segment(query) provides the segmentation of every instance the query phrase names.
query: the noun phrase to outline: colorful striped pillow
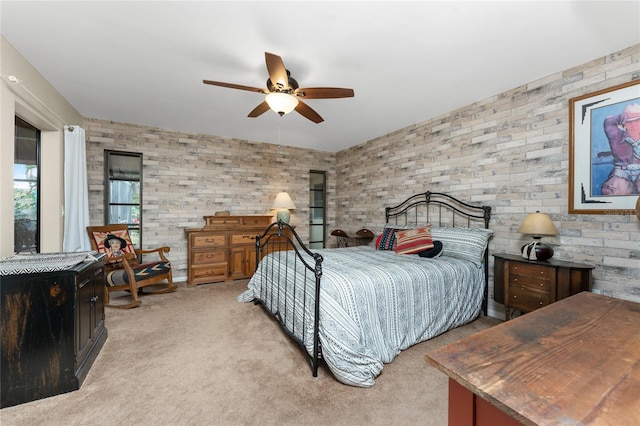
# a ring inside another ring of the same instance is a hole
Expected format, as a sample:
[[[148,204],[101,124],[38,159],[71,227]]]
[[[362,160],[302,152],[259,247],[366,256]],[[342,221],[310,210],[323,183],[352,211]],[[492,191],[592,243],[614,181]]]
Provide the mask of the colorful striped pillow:
[[[407,230],[398,230],[396,237],[396,243],[395,252],[398,254],[414,254],[434,247],[434,245],[431,234],[431,225],[421,227]]]
[[[385,227],[382,234],[378,239],[376,250],[394,250],[396,243],[396,233],[400,230],[396,228]]]

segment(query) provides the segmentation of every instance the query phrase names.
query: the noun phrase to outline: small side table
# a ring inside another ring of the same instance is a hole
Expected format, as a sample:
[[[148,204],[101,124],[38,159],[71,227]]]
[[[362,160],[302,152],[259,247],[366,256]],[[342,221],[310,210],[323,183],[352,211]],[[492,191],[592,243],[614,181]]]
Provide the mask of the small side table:
[[[583,291],[590,291],[592,286],[592,271],[594,267],[589,265],[552,259],[541,261],[525,259],[519,255],[503,254],[494,254],[494,301],[504,304],[506,320],[511,319],[512,311],[530,312]]]
[[[356,242],[351,244],[355,246],[368,244],[375,236],[373,232],[368,229],[363,228],[357,231],[355,235],[350,236],[344,231],[340,229],[337,229],[331,232],[331,236],[332,235],[337,237],[338,247],[349,247],[349,240],[353,240]]]

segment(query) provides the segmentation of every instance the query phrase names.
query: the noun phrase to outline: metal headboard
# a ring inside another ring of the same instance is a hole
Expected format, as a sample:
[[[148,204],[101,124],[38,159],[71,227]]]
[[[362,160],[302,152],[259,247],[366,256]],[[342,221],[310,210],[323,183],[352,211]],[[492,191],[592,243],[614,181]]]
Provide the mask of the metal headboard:
[[[491,206],[479,206],[466,203],[447,194],[427,191],[429,192],[414,195],[396,206],[385,208],[386,223],[398,225],[421,225],[430,224],[434,226],[440,226],[477,228],[482,227],[488,230],[491,213]],[[482,308],[484,315],[488,315],[489,247],[484,252],[484,268],[485,284]]]
[[[430,223],[434,226],[477,227],[480,223],[484,228],[488,228],[491,215],[491,206],[479,206],[466,203],[447,194],[427,191],[429,192],[414,195],[396,206],[385,208],[386,223],[393,223],[397,225],[410,225]],[[464,222],[459,224],[460,220]]]

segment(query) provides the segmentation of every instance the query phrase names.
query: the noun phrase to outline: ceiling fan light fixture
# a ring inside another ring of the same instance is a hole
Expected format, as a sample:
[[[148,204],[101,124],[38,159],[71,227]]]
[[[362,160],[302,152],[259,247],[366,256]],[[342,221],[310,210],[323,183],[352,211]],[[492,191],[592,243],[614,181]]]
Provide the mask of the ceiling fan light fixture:
[[[294,96],[287,93],[279,92],[274,92],[266,95],[265,100],[271,109],[277,113],[281,116],[289,113],[297,107],[298,103],[298,99]]]

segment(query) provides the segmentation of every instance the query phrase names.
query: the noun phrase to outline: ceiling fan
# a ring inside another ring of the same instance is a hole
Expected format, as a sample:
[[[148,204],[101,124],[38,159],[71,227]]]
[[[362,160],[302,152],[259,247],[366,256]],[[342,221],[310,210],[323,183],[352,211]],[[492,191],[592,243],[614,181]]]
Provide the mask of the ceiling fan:
[[[286,69],[280,56],[265,52],[266,65],[269,75],[265,88],[260,88],[203,79],[203,83],[218,86],[256,92],[265,94],[265,100],[250,112],[247,117],[256,118],[271,108],[281,116],[294,110],[315,123],[325,121],[318,113],[302,101],[301,98],[312,99],[345,98],[354,96],[354,89],[326,87],[300,88],[297,81],[290,76],[290,72]]]

